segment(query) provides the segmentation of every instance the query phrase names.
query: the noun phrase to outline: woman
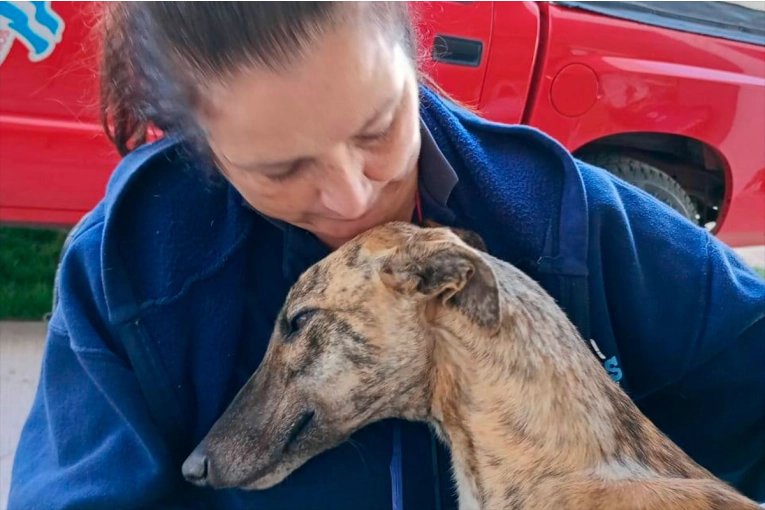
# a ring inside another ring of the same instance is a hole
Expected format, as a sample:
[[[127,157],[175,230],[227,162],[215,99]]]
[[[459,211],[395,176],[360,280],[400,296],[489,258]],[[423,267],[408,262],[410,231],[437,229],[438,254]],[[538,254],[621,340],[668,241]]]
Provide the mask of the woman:
[[[424,426],[394,421],[369,426],[349,442],[312,460],[279,486],[263,492],[201,490],[182,480],[181,463],[259,364],[277,313],[290,285],[304,269],[364,229],[391,220],[414,220],[418,202],[425,218],[479,232],[492,253],[521,267],[546,287],[593,345],[593,353],[650,418],[695,459],[751,497],[765,500],[765,284],[721,243],[642,192],[572,158],[562,147],[533,129],[490,124],[445,101],[418,79],[415,41],[404,3],[139,3],[110,7],[104,21],[103,107],[108,133],[125,157],[112,178],[104,199],[75,230],[63,256],[38,394],[21,439],[13,472],[10,508],[87,508],[440,509],[455,508],[447,455]],[[143,143],[151,123],[168,135],[154,144]]]

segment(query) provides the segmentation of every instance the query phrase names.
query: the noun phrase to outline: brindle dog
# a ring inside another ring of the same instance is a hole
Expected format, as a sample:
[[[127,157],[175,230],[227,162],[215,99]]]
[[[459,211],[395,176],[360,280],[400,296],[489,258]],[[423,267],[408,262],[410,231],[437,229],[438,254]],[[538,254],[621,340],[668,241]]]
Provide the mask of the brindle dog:
[[[350,435],[372,422],[393,417],[429,423],[450,449],[461,509],[684,510],[758,510],[758,506],[699,466],[645,418],[619,386],[608,377],[565,314],[537,283],[513,266],[484,253],[478,236],[443,228],[422,228],[402,223],[392,223],[364,233],[306,271],[290,291],[261,365],[183,466],[188,480],[202,485],[262,489],[274,486],[312,457],[345,441]]]

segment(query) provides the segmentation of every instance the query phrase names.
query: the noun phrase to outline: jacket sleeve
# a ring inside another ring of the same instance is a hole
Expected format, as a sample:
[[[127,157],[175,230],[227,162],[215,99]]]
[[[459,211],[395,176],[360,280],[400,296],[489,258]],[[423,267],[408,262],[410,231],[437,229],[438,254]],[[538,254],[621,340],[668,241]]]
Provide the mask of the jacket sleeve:
[[[182,501],[180,468],[174,464],[151,419],[136,378],[128,363],[110,347],[108,328],[105,324],[100,293],[100,229],[97,225],[85,226],[65,251],[58,277],[58,299],[50,322],[42,364],[41,377],[33,405],[22,432],[14,461],[9,499],[9,510],[62,509],[194,508]]]
[[[610,326],[618,345],[626,381],[638,405],[671,438],[698,462],[755,500],[765,503],[765,281],[743,262],[731,248],[645,193],[590,167],[582,172],[588,185],[588,201],[593,207],[590,236],[591,271],[599,274]]]

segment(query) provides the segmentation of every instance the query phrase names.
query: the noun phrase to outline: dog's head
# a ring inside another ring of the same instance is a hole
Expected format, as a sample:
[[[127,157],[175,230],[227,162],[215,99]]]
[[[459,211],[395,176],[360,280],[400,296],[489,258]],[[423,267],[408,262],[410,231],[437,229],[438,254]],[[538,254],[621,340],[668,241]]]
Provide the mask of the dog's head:
[[[475,234],[443,228],[421,228],[405,223],[391,223],[362,234],[305,272],[291,290],[279,316],[264,359],[259,368],[184,465],[184,474],[191,481],[216,487],[236,486],[253,490],[273,486],[312,457],[346,440],[352,434],[369,423],[394,416],[420,421],[428,418],[434,327],[458,328],[461,334],[493,334],[500,328],[500,303],[496,278],[480,250],[484,244]]]

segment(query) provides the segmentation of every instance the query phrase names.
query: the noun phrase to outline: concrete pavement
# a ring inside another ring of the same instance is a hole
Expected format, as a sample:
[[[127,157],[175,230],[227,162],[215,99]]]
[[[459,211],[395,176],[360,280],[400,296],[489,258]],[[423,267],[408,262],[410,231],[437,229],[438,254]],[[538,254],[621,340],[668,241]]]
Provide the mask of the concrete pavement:
[[[32,402],[39,377],[42,352],[46,330],[46,324],[35,322],[0,322],[0,510],[5,510],[7,506],[7,498],[14,452],[18,438]],[[765,268],[765,246],[737,250],[749,265]]]
[[[761,11],[765,11],[765,1],[728,1],[724,3],[728,3],[737,4],[752,9]]]
[[[743,258],[746,263],[753,267],[765,269],[765,246],[754,246],[756,247],[741,248],[736,250],[739,255]]]
[[[42,352],[46,330],[46,324],[35,322],[0,322],[0,509],[6,510],[8,492],[14,453],[21,429],[29,411],[38,384]]]

